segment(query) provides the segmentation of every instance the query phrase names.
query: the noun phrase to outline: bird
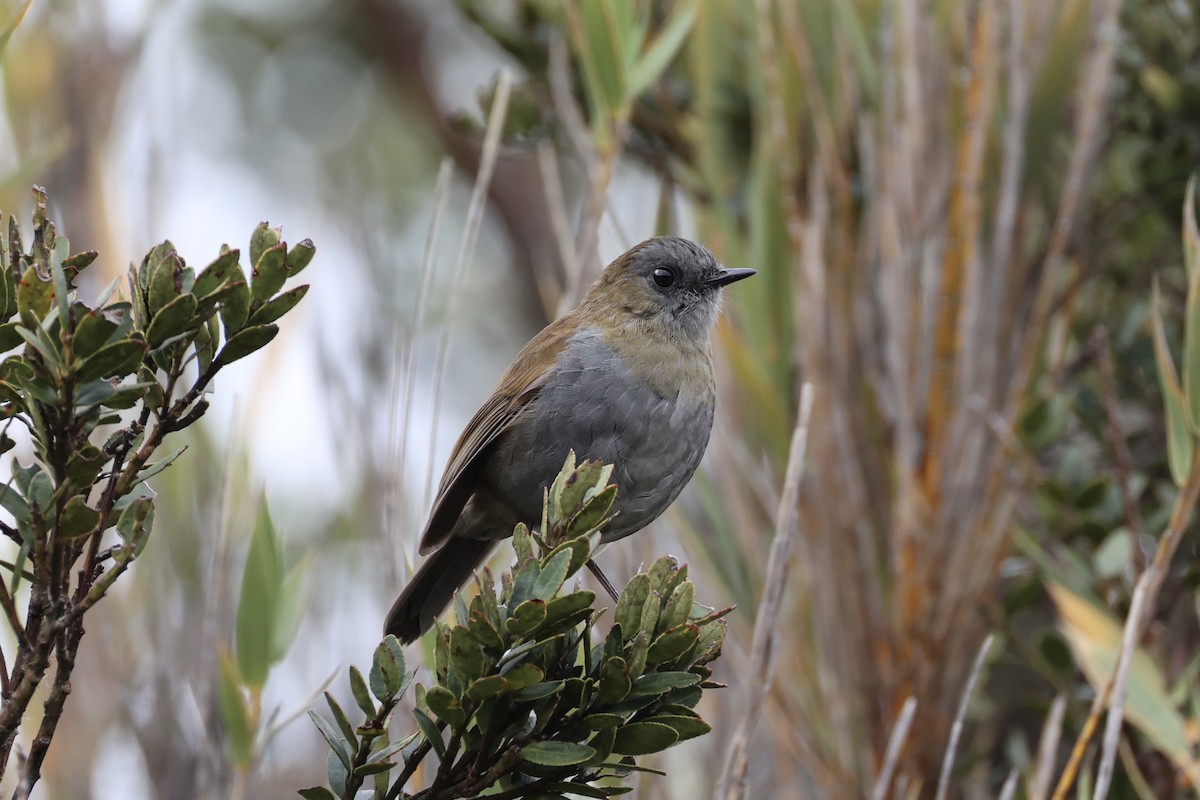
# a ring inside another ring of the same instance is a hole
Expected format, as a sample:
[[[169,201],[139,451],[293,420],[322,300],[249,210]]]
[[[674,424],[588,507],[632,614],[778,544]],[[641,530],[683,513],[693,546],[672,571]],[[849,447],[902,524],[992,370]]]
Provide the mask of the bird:
[[[464,584],[486,562],[495,543],[511,535],[517,523],[540,524],[544,491],[561,469],[568,452],[612,465],[617,491],[612,520],[601,533],[604,545],[638,532],[662,514],[691,479],[707,447],[714,417],[716,390],[711,337],[720,312],[723,287],[755,274],[753,269],[723,267],[708,248],[682,237],[660,236],[643,241],[617,258],[603,270],[577,307],[544,328],[518,353],[491,395],[469,421],[452,450],[420,540],[419,553],[427,557],[396,600],[386,618],[385,632],[408,644],[426,632]]]

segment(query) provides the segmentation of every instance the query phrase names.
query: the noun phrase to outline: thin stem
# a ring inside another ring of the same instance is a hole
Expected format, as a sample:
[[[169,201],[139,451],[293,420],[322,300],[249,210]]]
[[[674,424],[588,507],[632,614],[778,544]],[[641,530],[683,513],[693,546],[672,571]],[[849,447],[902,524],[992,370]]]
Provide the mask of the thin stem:
[[[420,743],[410,756],[406,759],[404,768],[395,782],[385,796],[385,800],[396,800],[401,797],[403,788],[432,749],[431,743],[426,739]]]
[[[24,636],[24,628],[21,623],[14,599],[10,593],[4,581],[0,579],[0,603],[3,607],[3,610],[16,639],[18,647],[25,647],[27,643]]]
[[[1100,717],[1114,692],[1118,674],[1127,677],[1128,665],[1150,615],[1167,572],[1168,567],[1182,539],[1182,535],[1200,496],[1200,457],[1193,458],[1192,468],[1185,483],[1173,506],[1168,525],[1160,539],[1152,562],[1139,579],[1134,593],[1142,601],[1137,608],[1132,608],[1127,618],[1122,649],[1113,673],[1097,691],[1088,715],[1053,794],[1051,800],[1063,800],[1076,779],[1089,744],[1097,729]],[[1115,703],[1110,714],[1118,719],[1109,725],[1119,724],[1122,715],[1125,686],[1120,685],[1121,703]]]
[[[762,597],[756,619],[751,650],[751,694],[746,705],[746,712],[733,738],[715,794],[717,798],[741,798],[747,796],[748,743],[756,727],[771,684],[775,635],[788,575],[791,549],[799,527],[799,492],[814,394],[812,384],[805,383],[801,391],[796,423],[792,436],[788,462],[776,516],[775,534],[771,547]]]

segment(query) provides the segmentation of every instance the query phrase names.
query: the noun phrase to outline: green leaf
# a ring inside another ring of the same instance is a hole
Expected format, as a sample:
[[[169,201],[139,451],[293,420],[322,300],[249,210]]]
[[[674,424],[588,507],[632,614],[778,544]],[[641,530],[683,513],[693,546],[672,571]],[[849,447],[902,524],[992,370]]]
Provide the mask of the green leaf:
[[[227,339],[244,326],[248,317],[251,298],[250,290],[244,273],[239,265],[235,265],[222,296],[220,314]]]
[[[512,589],[507,598],[507,603],[510,609],[515,608],[533,597],[533,589],[541,570],[540,562],[535,559],[529,559],[520,563],[512,577]]]
[[[1182,368],[1182,381],[1193,433],[1200,431],[1200,269],[1192,273],[1189,284],[1187,297]]]
[[[425,712],[418,708],[413,708],[414,717],[425,739],[429,741],[434,750],[440,758],[445,758],[445,743],[436,724]]]
[[[646,721],[667,725],[675,730],[680,742],[707,734],[712,731],[712,726],[703,720],[691,715],[686,716],[680,715],[657,715]]]
[[[617,729],[612,752],[622,755],[644,755],[658,752],[665,749],[678,741],[679,735],[673,727],[656,722],[636,722],[622,726]]]
[[[629,671],[632,676],[639,676],[644,672],[650,643],[650,633],[646,628],[638,631],[629,644],[627,651],[627,660],[629,667]],[[652,610],[652,602],[647,602],[646,607],[647,612]]]
[[[327,752],[326,762],[327,776],[327,781],[337,795],[342,795],[346,793],[349,779],[349,772],[336,749],[330,748]]]
[[[587,745],[575,743],[552,741],[533,742],[523,747],[521,751],[522,758],[527,761],[544,766],[559,767],[572,766],[582,764],[590,760],[596,753],[595,749]]]
[[[518,690],[513,693],[514,699],[520,702],[535,702],[556,695],[564,690],[566,683],[560,680],[543,683],[534,683]]]
[[[350,684],[352,693],[358,706],[368,718],[373,717],[376,712],[375,704],[372,700],[367,684],[360,670],[352,664],[349,669]]]
[[[598,798],[606,798],[618,795],[632,790],[627,787],[595,787],[585,783],[571,781],[547,784],[543,787],[546,792],[560,796]]]
[[[219,335],[219,330],[216,326],[216,317],[211,317],[197,328],[194,345],[197,361],[197,366],[200,373],[205,373],[211,365],[216,352],[216,339]]]
[[[389,772],[396,764],[389,762],[377,762],[364,764],[359,766],[354,770],[354,774],[358,776],[367,776]]]
[[[140,497],[133,500],[122,510],[116,525],[119,534],[124,541],[137,547],[139,551],[143,547],[153,527],[154,515],[154,505],[151,497]]]
[[[1162,322],[1160,293],[1155,280],[1151,315],[1155,356],[1160,386],[1163,395],[1166,414],[1168,462],[1173,479],[1178,487],[1184,486],[1191,469],[1194,452],[1194,442],[1185,401],[1179,385],[1174,363],[1167,344]]]
[[[256,310],[250,316],[247,323],[252,326],[273,323],[295,307],[306,295],[310,287],[306,284],[294,288],[283,293],[267,302]]]
[[[326,787],[317,786],[299,790],[298,794],[306,800],[338,800],[337,796]]]
[[[514,610],[505,624],[506,632],[515,637],[522,637],[531,633],[539,627],[547,618],[547,603],[540,599],[532,599],[521,603]]]
[[[452,664],[461,674],[464,680],[468,682],[473,681],[481,676],[484,668],[483,657],[479,644],[466,627],[456,627],[451,631],[450,640],[450,656]]]
[[[218,692],[218,704],[225,733],[224,738],[228,746],[234,766],[243,770],[248,768],[252,760],[253,752],[253,733],[249,712],[235,665],[226,652],[222,651],[219,657]]]
[[[39,327],[33,332],[22,326],[18,326],[16,333],[41,356],[47,368],[56,376],[61,375],[63,363],[62,354],[58,351],[56,342],[50,341],[50,337],[45,328]]]
[[[514,692],[525,689],[541,682],[545,676],[543,670],[533,664],[521,663],[501,672],[508,683],[509,690]]]
[[[630,99],[636,98],[657,82],[670,63],[675,57],[686,40],[696,18],[697,3],[693,0],[686,0],[677,4],[671,16],[665,23],[657,36],[629,72],[627,95]]]
[[[583,590],[555,598],[547,604],[545,624],[550,625],[561,620],[566,619],[586,609],[590,608],[596,597],[595,593],[589,590]]]
[[[689,623],[685,623],[674,628],[670,628],[653,640],[647,655],[647,662],[651,664],[661,664],[674,660],[696,645],[699,639],[700,630],[698,626]]]
[[[311,261],[315,255],[315,247],[313,242],[307,238],[302,240],[291,248],[288,252],[286,262],[290,276],[295,276],[305,268]]]
[[[264,251],[254,264],[252,271],[251,296],[253,303],[262,303],[276,294],[287,280],[288,274],[285,262],[286,254],[283,244],[277,244]]]
[[[215,360],[220,366],[225,366],[254,352],[269,343],[278,333],[278,327],[272,324],[249,327],[241,330],[228,339],[225,345],[218,354]]]
[[[306,712],[322,736],[338,759],[348,771],[351,766],[352,752],[348,741],[342,738],[337,730],[326,720],[311,709]]]
[[[386,702],[403,691],[406,683],[405,669],[406,663],[398,640],[393,635],[388,635],[380,643],[375,650],[369,675],[369,683],[372,692],[380,702]]]
[[[251,236],[249,249],[250,263],[256,265],[267,250],[279,244],[281,236],[281,229],[272,227],[264,220],[257,225]]]
[[[279,613],[284,571],[283,559],[279,540],[274,528],[265,498],[260,498],[255,528],[252,534],[244,571],[236,621],[236,653],[239,670],[245,683],[256,690],[264,685],[273,662],[272,643],[279,620]]]
[[[440,719],[450,725],[455,726],[462,724],[466,719],[466,714],[457,697],[445,686],[435,685],[426,692],[425,699],[431,711]]]
[[[544,563],[531,591],[532,597],[544,601],[550,601],[558,592],[566,578],[571,560],[571,553],[567,551],[557,551]],[[547,616],[543,613],[543,619]]]
[[[552,499],[562,519],[566,519],[583,508],[588,500],[594,497],[598,491],[604,487],[612,471],[612,465],[606,465],[597,460],[587,460],[555,483],[556,493],[552,490]],[[573,454],[568,463],[573,460]]]
[[[629,694],[632,684],[626,660],[622,657],[616,656],[606,660],[601,666],[600,678],[597,699],[600,704],[607,705],[621,701]]]
[[[0,506],[10,513],[18,523],[28,523],[31,519],[31,509],[26,501],[11,484],[0,485]]]
[[[196,296],[190,293],[179,295],[162,307],[154,316],[146,332],[146,338],[151,349],[156,349],[169,339],[180,335],[187,331],[194,324],[198,301]]]
[[[102,347],[107,344],[118,327],[117,323],[101,313],[89,311],[77,323],[73,341],[73,351],[76,358],[85,358],[95,353]]]
[[[719,656],[727,630],[727,625],[724,619],[716,619],[701,625],[700,638],[693,658],[693,665],[704,665]]]
[[[238,264],[240,251],[236,249],[230,249],[222,253],[203,270],[196,279],[191,291],[200,299],[226,285]]]
[[[208,294],[198,299],[197,316],[207,320],[214,317],[214,313],[220,305],[222,312],[219,318],[228,324],[230,318],[237,316],[239,320],[235,329],[226,329],[230,334],[245,324],[249,306],[249,289],[238,267],[239,279],[230,281]]]
[[[329,692],[325,691],[323,694],[335,722],[343,737],[349,744],[351,750],[355,750],[358,746],[358,740],[353,727],[350,722],[344,711],[341,707]]]
[[[676,558],[670,555],[662,555],[646,571],[650,579],[650,587],[652,591],[657,593],[662,597],[667,596],[675,582],[675,578],[681,568]]]
[[[532,560],[534,557],[532,546],[532,538],[528,526],[524,523],[519,523],[515,526],[512,540],[512,544],[516,554],[518,564]]]
[[[18,333],[18,327],[22,324],[15,321],[0,324],[0,353],[7,352],[21,344],[24,340],[22,336]]]
[[[695,585],[690,581],[685,580],[673,590],[662,614],[659,625],[664,629],[670,629],[675,628],[687,620],[694,603],[695,591]]]
[[[512,691],[507,681],[504,677],[497,675],[490,675],[473,680],[467,688],[467,696],[478,702]]]
[[[569,521],[567,525],[568,535],[575,536],[586,533],[602,525],[606,520],[609,511],[617,495],[618,487],[614,484],[610,484],[589,499],[586,503]]]
[[[153,248],[148,256],[146,295],[147,312],[150,318],[181,293],[181,274],[183,270],[183,263],[169,239]]]
[[[17,308],[25,327],[31,330],[37,329],[49,311],[54,299],[54,285],[48,278],[44,279],[40,276],[35,268],[31,266],[24,271],[17,287]]]
[[[557,546],[550,554],[553,555],[560,551],[570,551],[571,557],[567,572],[568,576],[575,575],[586,563],[591,554],[600,543],[600,532],[594,532],[585,536],[575,536],[567,539]]]
[[[147,348],[146,344],[138,339],[123,339],[102,347],[95,353],[76,365],[76,382],[85,383],[101,378],[112,377],[122,378],[135,372],[145,355]]]
[[[92,533],[100,517],[99,512],[86,505],[83,497],[76,495],[70,499],[64,507],[58,518],[58,528],[62,535],[69,539],[80,537]]]
[[[629,582],[620,593],[614,614],[614,622],[620,625],[626,642],[632,639],[640,629],[643,613],[643,609],[650,594],[650,577],[645,573],[638,573]]]

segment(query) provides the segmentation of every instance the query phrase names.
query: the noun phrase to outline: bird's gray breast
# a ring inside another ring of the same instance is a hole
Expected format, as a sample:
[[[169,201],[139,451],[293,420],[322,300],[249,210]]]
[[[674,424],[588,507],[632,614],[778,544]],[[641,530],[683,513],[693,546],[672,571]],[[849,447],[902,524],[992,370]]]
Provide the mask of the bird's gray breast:
[[[638,531],[662,513],[684,487],[699,464],[710,435],[714,409],[711,363],[701,372],[707,379],[696,384],[694,368],[688,371],[669,357],[656,366],[654,388],[594,332],[577,333],[564,349],[536,397],[530,401],[499,442],[488,466],[488,481],[522,519],[536,525],[540,520],[542,491],[561,469],[568,451],[573,449],[579,459],[599,459],[614,466],[613,478],[619,487],[615,507],[619,513],[604,534],[607,542]]]

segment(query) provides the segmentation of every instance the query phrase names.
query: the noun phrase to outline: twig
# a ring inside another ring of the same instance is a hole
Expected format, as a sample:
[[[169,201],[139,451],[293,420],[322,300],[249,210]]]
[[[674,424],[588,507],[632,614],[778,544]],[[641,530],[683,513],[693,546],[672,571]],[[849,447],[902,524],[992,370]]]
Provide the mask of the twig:
[[[936,795],[936,800],[945,800],[948,794],[950,776],[964,726],[966,712],[988,654],[994,641],[994,634],[989,634],[980,647],[961,697],[953,723],[947,748],[942,763]]]
[[[0,603],[3,607],[3,610],[15,637],[18,647],[25,646],[24,628],[21,624],[14,600],[7,587],[4,581],[0,579]]]
[[[434,374],[433,419],[426,473],[422,497],[430,498],[437,440],[437,424],[444,382],[445,367],[448,356],[451,330],[458,298],[461,293],[467,264],[473,253],[496,160],[513,81],[511,69],[502,68],[497,81],[496,90],[486,130],[480,164],[469,205],[463,234],[454,272],[445,323],[438,345]]]
[[[589,558],[586,565],[589,570],[609,595],[615,603],[618,599],[619,595],[613,585],[593,558]]]
[[[747,752],[749,741],[761,715],[763,702],[771,686],[775,629],[787,581],[791,551],[798,527],[798,500],[814,393],[812,383],[805,383],[800,394],[797,423],[793,431],[784,482],[776,515],[776,532],[771,546],[762,599],[756,618],[750,657],[750,686],[754,687],[746,705],[746,712],[732,740],[715,796],[719,798],[741,798],[746,796]]]
[[[395,782],[385,796],[385,800],[396,800],[401,796],[403,788],[432,748],[431,742],[426,738],[417,747],[405,762],[404,768]]]
[[[909,696],[906,700],[901,709],[887,744],[883,765],[872,792],[872,800],[885,800],[905,742],[914,718],[917,705],[916,697]]]

